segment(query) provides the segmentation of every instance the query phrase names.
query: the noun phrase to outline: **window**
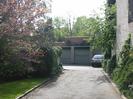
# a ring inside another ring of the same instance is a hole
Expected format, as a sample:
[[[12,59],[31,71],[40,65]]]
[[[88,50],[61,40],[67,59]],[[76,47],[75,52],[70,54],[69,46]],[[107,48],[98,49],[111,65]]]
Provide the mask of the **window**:
[[[115,4],[116,0],[107,0],[107,3],[110,5]]]
[[[131,22],[133,22],[133,0],[128,0],[129,6],[128,16],[128,20],[129,24]]]

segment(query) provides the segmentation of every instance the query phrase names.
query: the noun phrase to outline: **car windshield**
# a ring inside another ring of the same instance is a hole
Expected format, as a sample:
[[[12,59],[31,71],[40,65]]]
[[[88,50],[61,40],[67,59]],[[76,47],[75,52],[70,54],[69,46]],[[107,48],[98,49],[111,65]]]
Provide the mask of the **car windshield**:
[[[92,58],[97,59],[103,59],[105,57],[102,55],[94,55],[94,57]]]

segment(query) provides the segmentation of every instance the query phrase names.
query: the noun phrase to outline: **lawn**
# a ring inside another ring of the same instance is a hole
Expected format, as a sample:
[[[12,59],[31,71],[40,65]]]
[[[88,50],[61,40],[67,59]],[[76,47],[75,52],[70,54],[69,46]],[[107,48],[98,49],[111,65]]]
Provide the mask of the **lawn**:
[[[42,82],[47,79],[41,78],[29,78],[31,79],[26,79],[22,80],[9,82],[0,84],[0,99],[14,99],[18,96],[22,94],[33,87]]]

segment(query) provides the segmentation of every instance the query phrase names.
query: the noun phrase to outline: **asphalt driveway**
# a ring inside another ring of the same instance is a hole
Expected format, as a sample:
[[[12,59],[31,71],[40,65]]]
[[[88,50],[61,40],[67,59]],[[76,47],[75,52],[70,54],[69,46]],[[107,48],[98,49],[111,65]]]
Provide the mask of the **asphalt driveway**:
[[[22,99],[121,99],[120,94],[119,95],[111,84],[107,79],[104,74],[102,69],[100,68],[96,68],[81,66],[64,66],[65,69],[63,73],[59,78],[54,80],[50,83],[46,85],[41,87],[42,88],[37,89],[33,92],[29,94],[25,97]]]

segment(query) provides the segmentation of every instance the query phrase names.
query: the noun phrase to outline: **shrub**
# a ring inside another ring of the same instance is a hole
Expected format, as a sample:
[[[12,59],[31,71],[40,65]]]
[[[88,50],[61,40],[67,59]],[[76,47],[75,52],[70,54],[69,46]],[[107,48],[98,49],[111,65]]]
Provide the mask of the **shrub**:
[[[62,65],[60,63],[61,49],[60,47],[53,47],[51,48],[41,48],[41,49],[43,52],[43,56],[39,57],[39,59],[37,59],[41,62],[37,63],[33,63],[33,65],[34,73],[32,73],[38,76],[55,75],[59,74],[62,70]]]
[[[33,51],[35,50],[30,51],[24,47],[24,48],[19,47],[15,48],[16,49],[11,48],[10,43],[6,37],[1,37],[3,38],[0,38],[0,72],[0,79],[1,81],[6,80],[13,80],[20,79],[24,77],[33,76],[39,76],[37,77],[43,76],[54,75],[59,74],[62,70],[62,65],[60,64],[61,48],[59,47],[45,48],[41,48],[37,50]]]
[[[106,53],[105,58],[103,62],[103,66],[104,70],[108,73],[117,84],[122,93],[127,96],[128,99],[132,99],[133,95],[133,89],[131,90],[130,91],[129,85],[133,85],[133,51],[131,47],[131,35],[129,35],[129,38],[125,41],[125,45],[123,46],[122,50],[119,55],[117,61],[116,59],[116,55],[114,55],[110,58],[109,58],[110,56],[111,55]]]
[[[52,69],[51,73],[52,75],[56,75],[60,73],[61,73],[63,68],[62,69],[62,64],[60,62],[60,58],[62,53],[62,49],[59,47],[53,47],[52,50],[52,62],[51,66],[52,64]]]
[[[12,80],[19,79],[26,76],[28,72],[27,65],[28,67],[28,63],[24,60],[23,60],[19,57],[13,53],[9,52],[11,53],[7,53],[7,50],[6,52],[7,56],[6,54],[3,58],[3,60],[0,64],[0,76],[1,80]]]
[[[111,75],[112,77],[112,74],[116,66],[116,55],[114,55],[110,58],[112,59],[104,59],[102,66],[103,66],[104,71],[108,73],[110,77]]]
[[[118,60],[118,64],[115,70],[114,71],[113,75],[113,79],[118,85],[121,91],[130,99],[133,99],[130,97],[133,97],[133,91],[131,90],[130,89],[128,86],[133,84],[133,54],[132,56],[133,50],[132,52],[130,41],[131,43],[131,35],[129,35],[129,37],[126,41],[124,46],[123,47],[121,52],[120,53]]]

